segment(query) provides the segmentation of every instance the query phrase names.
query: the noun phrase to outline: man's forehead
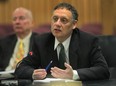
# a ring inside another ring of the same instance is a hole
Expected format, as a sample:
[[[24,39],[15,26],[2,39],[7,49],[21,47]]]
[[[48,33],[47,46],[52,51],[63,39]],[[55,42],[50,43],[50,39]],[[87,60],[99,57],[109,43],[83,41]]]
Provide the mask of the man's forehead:
[[[54,16],[58,16],[56,15],[61,16],[72,16],[72,15],[71,11],[68,10],[64,8],[62,10],[61,8],[59,9],[54,10],[53,15]]]
[[[26,13],[27,15],[26,11],[20,10],[18,10],[14,12],[12,16],[15,17],[26,17]]]
[[[71,11],[66,8],[58,8],[53,11],[60,10],[62,10]]]
[[[24,12],[28,11],[24,8],[20,7],[21,8],[17,8],[14,12],[15,13],[16,12],[20,12],[20,11]]]
[[[26,13],[26,11],[22,10],[18,10],[14,12],[13,15],[19,15],[17,14],[21,15],[25,15]]]

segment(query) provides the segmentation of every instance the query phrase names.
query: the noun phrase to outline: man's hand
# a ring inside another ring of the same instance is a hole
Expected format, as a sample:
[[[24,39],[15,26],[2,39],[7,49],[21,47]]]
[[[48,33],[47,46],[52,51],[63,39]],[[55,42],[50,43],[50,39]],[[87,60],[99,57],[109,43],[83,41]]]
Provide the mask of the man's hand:
[[[33,75],[34,76],[32,76],[34,80],[40,80],[45,78],[47,74],[46,70],[44,69],[36,69],[35,71],[34,69]]]
[[[74,78],[73,77],[73,70],[71,66],[69,64],[65,63],[64,66],[65,64],[66,69],[64,70],[57,67],[55,67],[51,68],[51,75],[56,78],[70,79]]]

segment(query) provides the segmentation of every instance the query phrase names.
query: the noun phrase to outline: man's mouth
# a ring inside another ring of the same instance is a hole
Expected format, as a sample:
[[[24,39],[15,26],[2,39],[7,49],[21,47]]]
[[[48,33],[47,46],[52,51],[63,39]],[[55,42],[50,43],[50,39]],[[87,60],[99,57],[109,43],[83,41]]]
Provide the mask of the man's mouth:
[[[15,26],[16,29],[20,29],[22,27],[18,26]]]
[[[62,31],[59,29],[53,29],[56,31]]]

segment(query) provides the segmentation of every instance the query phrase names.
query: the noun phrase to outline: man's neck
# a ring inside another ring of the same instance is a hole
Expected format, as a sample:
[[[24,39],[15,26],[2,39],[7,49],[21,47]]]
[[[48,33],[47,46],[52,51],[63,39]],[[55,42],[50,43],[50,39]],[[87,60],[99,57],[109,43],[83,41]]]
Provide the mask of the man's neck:
[[[20,37],[18,38],[23,39],[28,36],[31,32],[26,33],[18,34],[17,33],[17,37]]]

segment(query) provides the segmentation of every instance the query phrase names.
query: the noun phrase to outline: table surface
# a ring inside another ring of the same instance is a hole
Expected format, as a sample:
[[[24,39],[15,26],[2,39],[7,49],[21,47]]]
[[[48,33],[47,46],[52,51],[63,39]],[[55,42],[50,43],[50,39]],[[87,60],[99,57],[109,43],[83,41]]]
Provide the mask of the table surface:
[[[72,81],[74,82],[70,81],[72,82],[68,81],[70,82],[58,81],[53,81],[49,83],[49,82],[42,83],[40,82],[35,82],[37,83],[30,81],[32,80],[1,80],[1,81],[0,86],[1,86],[1,84],[6,84],[2,86],[116,86],[116,79],[110,79],[108,80],[103,80],[89,81]],[[9,84],[11,85],[8,85]]]
[[[110,79],[108,80],[104,80],[92,81],[83,81],[83,86],[116,86],[116,79]]]

